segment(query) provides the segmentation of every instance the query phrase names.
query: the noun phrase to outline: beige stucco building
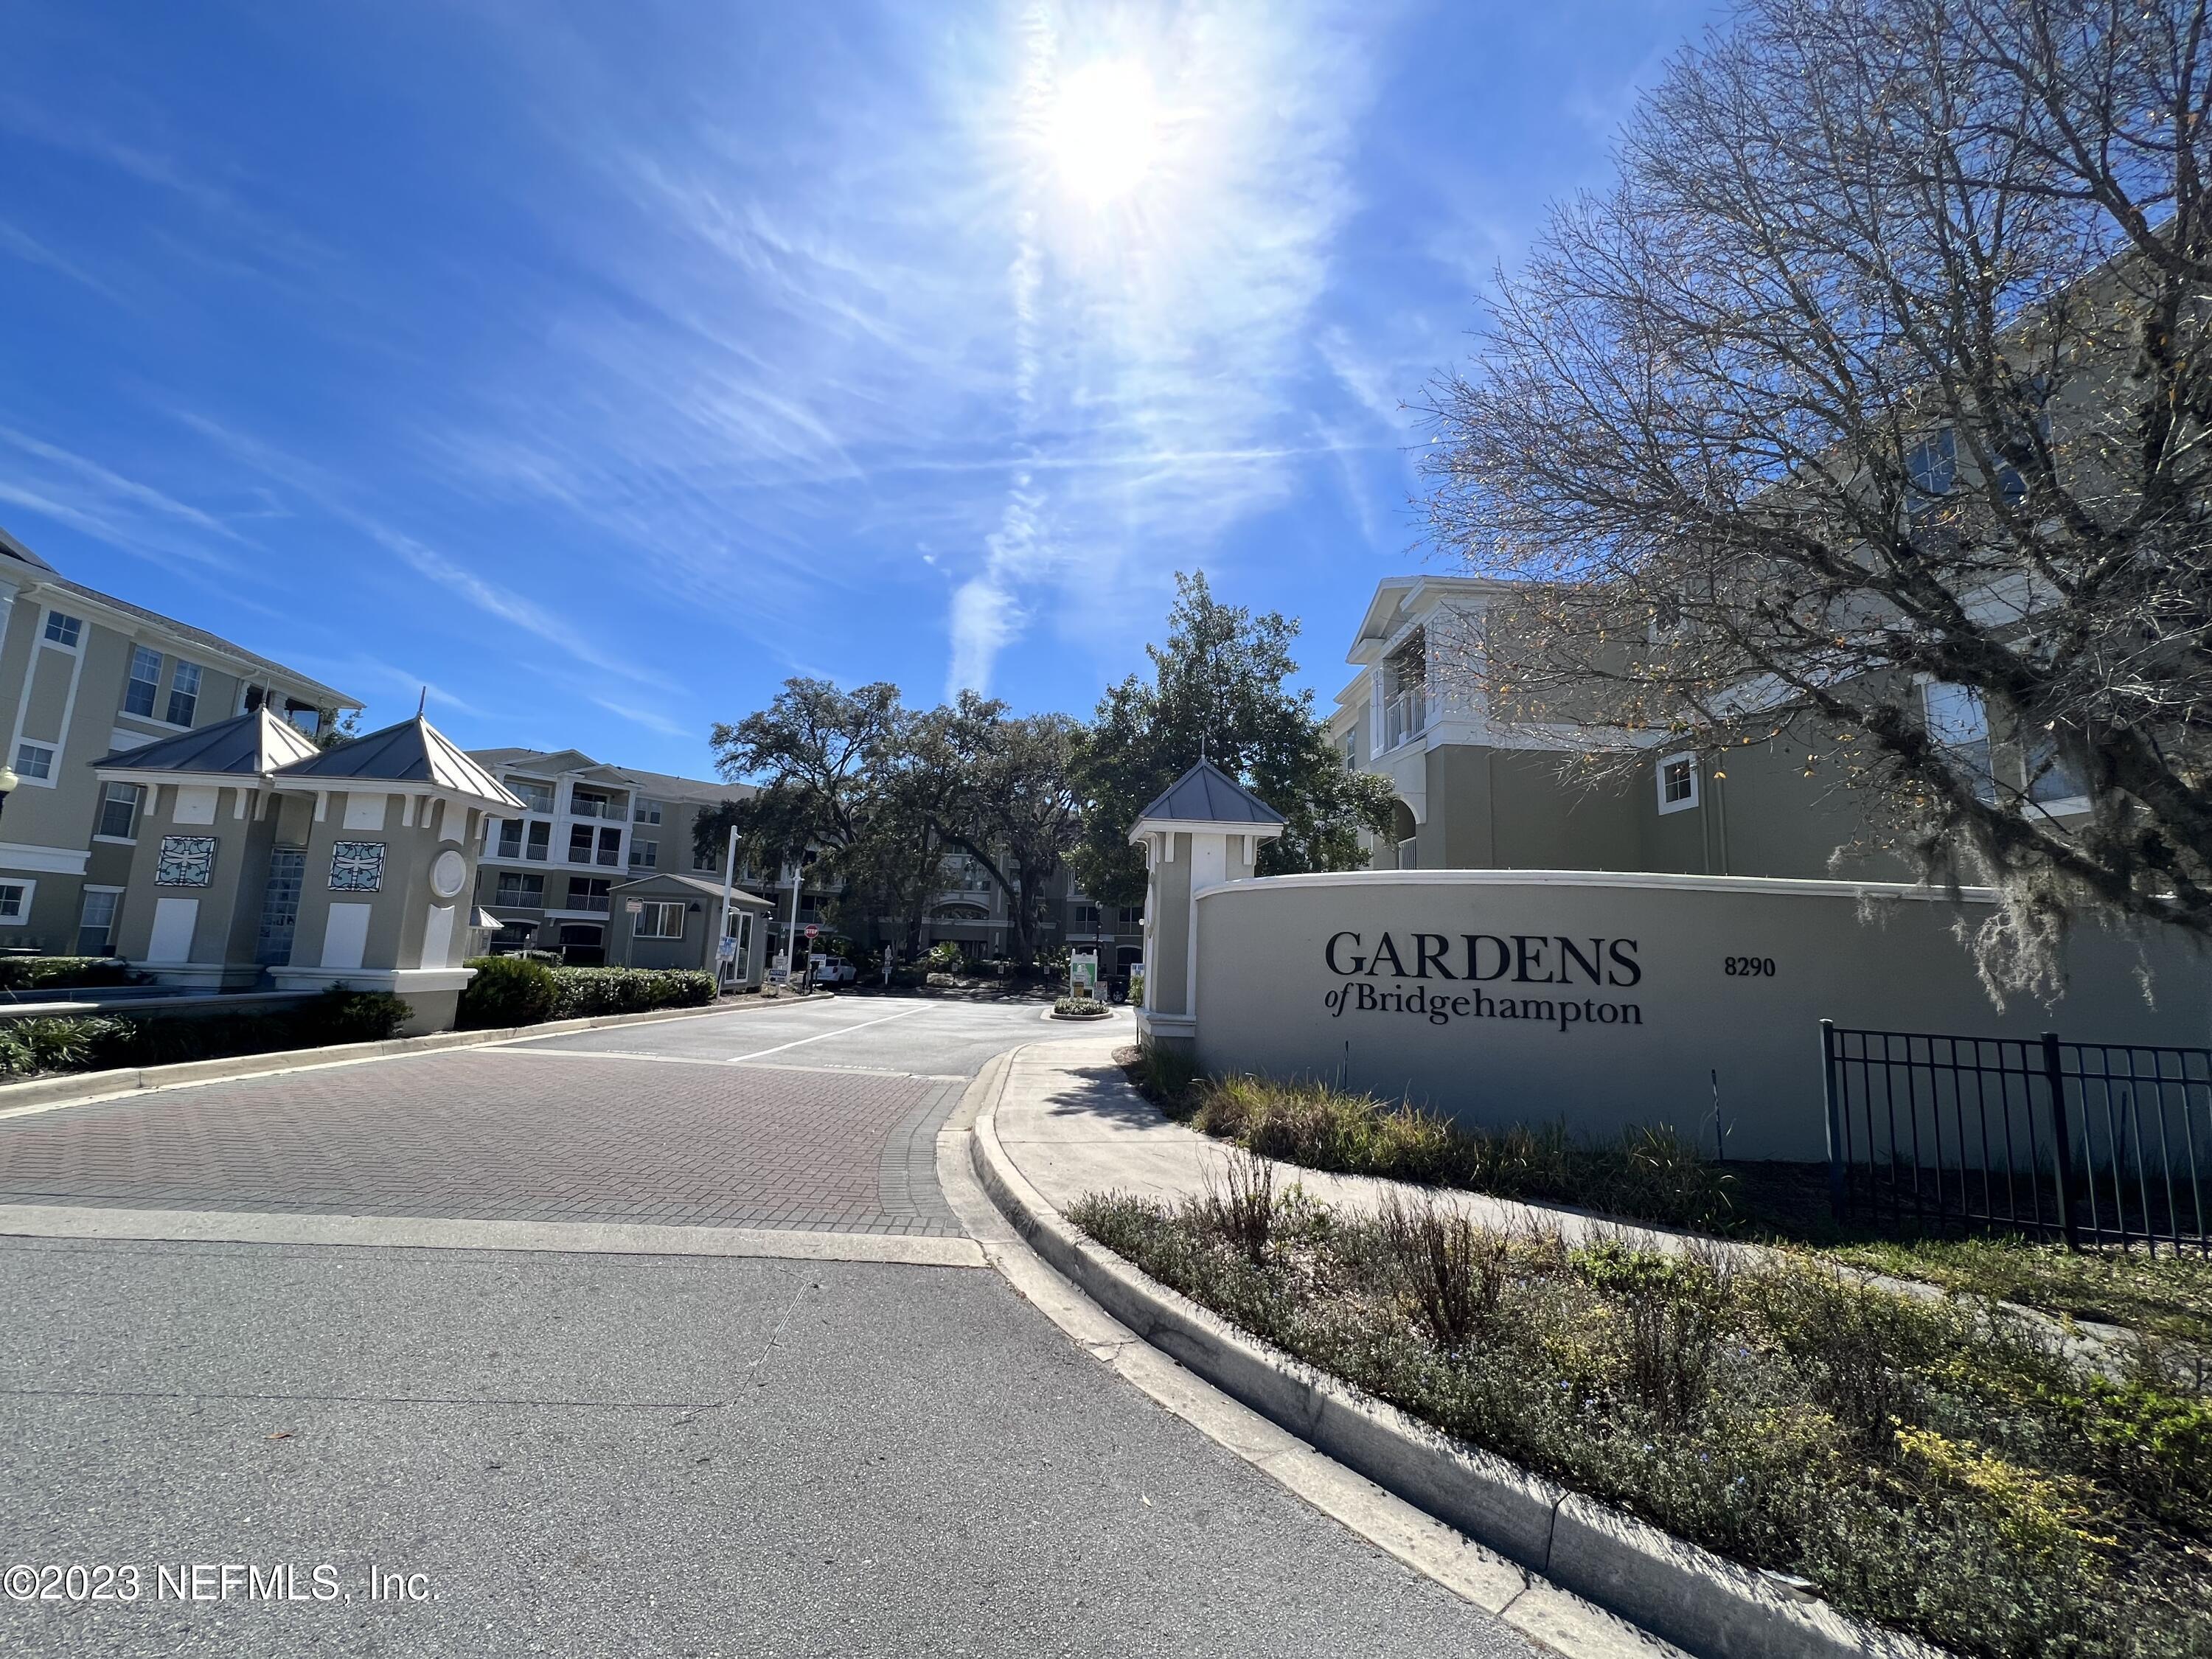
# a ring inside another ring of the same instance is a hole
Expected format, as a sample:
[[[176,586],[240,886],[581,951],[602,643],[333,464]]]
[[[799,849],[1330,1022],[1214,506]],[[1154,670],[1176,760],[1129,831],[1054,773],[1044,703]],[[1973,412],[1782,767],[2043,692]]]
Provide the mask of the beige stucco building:
[[[60,954],[103,954],[116,947],[122,896],[140,837],[144,787],[127,780],[99,780],[91,763],[100,757],[216,725],[262,708],[310,740],[328,732],[342,713],[360,708],[359,700],[216,635],[74,582],[20,542],[0,531],[0,720],[7,725],[4,761],[20,780],[0,809],[0,943]]]

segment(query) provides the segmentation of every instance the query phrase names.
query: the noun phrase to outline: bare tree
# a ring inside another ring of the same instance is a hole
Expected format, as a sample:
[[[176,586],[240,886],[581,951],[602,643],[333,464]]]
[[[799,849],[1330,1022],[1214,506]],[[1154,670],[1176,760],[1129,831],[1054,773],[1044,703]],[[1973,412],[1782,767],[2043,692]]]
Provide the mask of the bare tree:
[[[1527,584],[1476,653],[1478,690],[1504,708],[1577,730],[1602,772],[1660,733],[1712,750],[1770,743],[1861,793],[1875,832],[1936,880],[1994,882],[2004,902],[1978,941],[1993,992],[2044,981],[2071,912],[2212,931],[2212,655],[2206,434],[2211,408],[2212,47],[2204,0],[1749,0],[1729,27],[1679,58],[1624,129],[1614,187],[1559,207],[1520,272],[1503,275],[1472,365],[1434,387],[1430,507],[1435,534],[1481,572]]]

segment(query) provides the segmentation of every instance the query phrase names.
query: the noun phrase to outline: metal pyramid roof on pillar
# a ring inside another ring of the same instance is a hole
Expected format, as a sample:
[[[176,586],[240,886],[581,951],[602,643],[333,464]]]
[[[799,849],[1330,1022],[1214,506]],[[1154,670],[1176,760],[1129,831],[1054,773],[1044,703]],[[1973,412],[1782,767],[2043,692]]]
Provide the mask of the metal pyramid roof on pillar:
[[[1179,777],[1140,814],[1139,821],[1166,821],[1182,823],[1200,823],[1243,826],[1283,826],[1285,817],[1209,761],[1201,759]]]
[[[520,812],[525,805],[494,776],[419,715],[285,766],[278,775],[284,781],[312,787],[343,788],[358,781],[416,786],[470,798]]]
[[[121,770],[259,777],[317,755],[313,740],[263,708],[210,726],[151,742],[142,747],[115,751],[93,763],[95,767]]]

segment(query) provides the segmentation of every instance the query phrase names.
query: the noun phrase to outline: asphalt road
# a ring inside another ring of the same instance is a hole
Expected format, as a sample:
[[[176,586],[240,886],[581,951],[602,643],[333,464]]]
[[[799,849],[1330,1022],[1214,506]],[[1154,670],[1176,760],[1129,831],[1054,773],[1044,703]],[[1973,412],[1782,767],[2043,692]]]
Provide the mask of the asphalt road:
[[[1315,1511],[1099,1366],[988,1269],[716,1257],[0,1237],[0,1317],[15,1337],[0,1357],[0,1564],[136,1567],[137,1601],[73,1600],[69,1579],[55,1601],[0,1602],[0,1652],[44,1655],[1529,1655],[1519,1638]],[[605,1100],[631,1075],[726,1066],[732,1115],[763,1110],[769,1086],[884,1087],[842,1067],[961,1076],[999,1048],[1058,1034],[1029,1007],[845,1000],[550,1040],[615,1053],[510,1060],[560,1090]],[[224,1599],[178,1600],[175,1585],[216,1595],[225,1565],[291,1569],[296,1601],[256,1600],[242,1571]],[[374,1599],[371,1577],[399,1574],[413,1595]],[[128,1142],[135,1121],[103,1108],[103,1137]],[[410,1087],[411,1061],[353,1069]],[[212,1099],[258,1110],[245,1083]]]

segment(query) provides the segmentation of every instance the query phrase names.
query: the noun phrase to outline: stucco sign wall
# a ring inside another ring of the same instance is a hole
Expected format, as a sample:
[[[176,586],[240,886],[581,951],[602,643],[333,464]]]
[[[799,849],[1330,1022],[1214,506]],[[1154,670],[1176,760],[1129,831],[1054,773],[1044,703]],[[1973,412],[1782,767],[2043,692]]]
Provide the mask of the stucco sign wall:
[[[1730,1157],[1818,1158],[1826,1154],[1817,1023],[1966,1035],[2031,1036],[2047,1028],[2089,1041],[2202,1044],[2212,1040],[2212,959],[2178,936],[2138,944],[2085,927],[2070,947],[2067,990],[2054,1005],[2017,1000],[2001,1014],[1979,986],[1952,905],[1908,887],[1573,872],[1412,871],[1278,878],[1224,884],[1197,898],[1196,1051],[1206,1068],[1322,1076],[1487,1124],[1565,1119],[1577,1130],[1607,1134],[1632,1123],[1668,1122],[1714,1146],[1716,1102]],[[2148,969],[2154,1002],[2145,1001],[2137,968]]]

